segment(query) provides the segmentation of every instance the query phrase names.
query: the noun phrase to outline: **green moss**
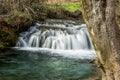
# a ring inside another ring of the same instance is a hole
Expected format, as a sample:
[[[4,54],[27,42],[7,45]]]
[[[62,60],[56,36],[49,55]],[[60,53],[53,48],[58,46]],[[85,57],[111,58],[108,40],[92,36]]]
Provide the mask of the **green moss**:
[[[59,4],[47,5],[51,8],[59,8],[67,10],[71,12],[75,12],[77,10],[81,11],[82,9],[81,4],[79,3],[67,3],[65,4]]]
[[[33,7],[35,11],[40,11],[45,12],[47,8],[48,10],[48,8],[57,9],[57,8],[60,9],[58,8],[62,9],[67,10],[71,12],[75,12],[77,10],[81,11],[82,9],[81,3],[71,3],[57,4],[48,4],[42,3],[44,4],[38,3],[33,3],[32,6]]]
[[[65,18],[63,19],[68,18],[66,19],[71,18],[79,18],[78,14],[79,16],[79,12],[81,12],[82,8],[81,9],[81,4],[79,3],[73,3],[59,4],[47,4],[43,3],[45,4],[37,3],[33,3],[31,6],[34,11],[36,14],[35,19],[39,19],[37,21],[41,20],[41,19],[38,18],[42,18],[42,21],[43,20],[47,18],[54,18],[61,19]]]

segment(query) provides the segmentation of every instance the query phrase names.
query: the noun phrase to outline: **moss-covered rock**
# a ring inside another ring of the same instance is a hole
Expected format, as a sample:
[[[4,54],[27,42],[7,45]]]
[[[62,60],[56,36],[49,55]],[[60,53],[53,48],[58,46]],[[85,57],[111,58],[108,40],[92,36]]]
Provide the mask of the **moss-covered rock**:
[[[24,13],[19,12],[16,12],[12,14],[11,12],[11,14],[7,16],[2,16],[4,17],[0,18],[0,46],[1,48],[6,47],[10,47],[15,46],[15,44],[19,35],[19,33],[28,29],[28,26],[30,26],[32,22],[32,20],[28,17],[30,16],[28,16]]]

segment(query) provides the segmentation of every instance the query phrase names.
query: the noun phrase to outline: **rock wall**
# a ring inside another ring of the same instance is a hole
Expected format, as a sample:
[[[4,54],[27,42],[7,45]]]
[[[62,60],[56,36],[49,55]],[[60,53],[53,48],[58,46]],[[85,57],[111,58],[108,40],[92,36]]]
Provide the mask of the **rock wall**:
[[[102,80],[120,80],[120,28],[119,24],[120,16],[119,14],[117,14],[120,9],[119,4],[120,6],[120,0],[82,0],[83,8],[83,14],[85,21],[88,26],[89,31],[91,35],[92,40],[96,49],[99,60],[98,58],[98,64],[101,69],[103,74],[102,76]]]

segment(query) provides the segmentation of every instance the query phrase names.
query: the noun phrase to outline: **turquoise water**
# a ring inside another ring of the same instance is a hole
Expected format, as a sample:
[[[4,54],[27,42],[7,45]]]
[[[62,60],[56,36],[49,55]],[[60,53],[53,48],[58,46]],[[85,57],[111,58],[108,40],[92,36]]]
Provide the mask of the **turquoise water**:
[[[60,56],[52,55],[51,55],[47,53],[35,52],[25,51],[12,50],[4,52],[7,53],[11,53],[14,55],[11,55],[3,57],[0,58],[0,80],[89,80],[90,77],[95,75],[96,73],[95,65],[91,63],[87,63],[90,61],[85,60],[75,59],[65,58]]]

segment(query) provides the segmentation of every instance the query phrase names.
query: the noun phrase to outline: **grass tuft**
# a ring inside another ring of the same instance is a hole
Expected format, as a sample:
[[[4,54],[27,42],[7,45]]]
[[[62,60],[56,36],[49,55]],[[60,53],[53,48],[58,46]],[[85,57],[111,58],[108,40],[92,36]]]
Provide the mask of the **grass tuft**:
[[[64,9],[68,11],[73,12],[78,11],[76,10],[81,11],[82,9],[82,7],[80,3],[68,3],[64,4],[54,4],[50,5],[52,4],[48,5],[50,8],[59,8]]]

